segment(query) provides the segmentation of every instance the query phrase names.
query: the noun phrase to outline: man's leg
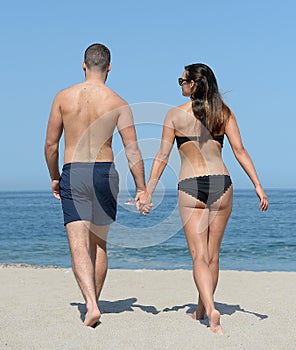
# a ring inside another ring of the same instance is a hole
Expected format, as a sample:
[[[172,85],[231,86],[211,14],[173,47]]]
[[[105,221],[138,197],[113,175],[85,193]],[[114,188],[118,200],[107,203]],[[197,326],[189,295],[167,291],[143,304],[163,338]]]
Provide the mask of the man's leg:
[[[94,268],[95,266],[95,277],[96,297],[98,301],[99,299],[107,273],[108,264],[106,248],[107,244],[107,236],[109,229],[110,225],[104,226],[97,226],[91,223],[90,230],[90,246],[91,256],[93,263]]]
[[[97,303],[95,281],[95,270],[91,256],[89,223],[84,221],[75,221],[67,224],[66,227],[72,260],[72,268],[77,281],[85,300],[87,311],[85,316],[84,325],[88,326],[92,326],[100,319],[101,315]]]

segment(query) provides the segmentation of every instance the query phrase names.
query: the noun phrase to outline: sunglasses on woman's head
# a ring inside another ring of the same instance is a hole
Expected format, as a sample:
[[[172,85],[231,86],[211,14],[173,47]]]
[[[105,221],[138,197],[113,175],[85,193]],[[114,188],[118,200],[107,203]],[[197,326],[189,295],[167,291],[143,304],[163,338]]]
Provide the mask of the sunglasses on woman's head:
[[[190,82],[190,80],[181,78],[178,78],[178,83],[181,87],[182,86],[184,82]]]

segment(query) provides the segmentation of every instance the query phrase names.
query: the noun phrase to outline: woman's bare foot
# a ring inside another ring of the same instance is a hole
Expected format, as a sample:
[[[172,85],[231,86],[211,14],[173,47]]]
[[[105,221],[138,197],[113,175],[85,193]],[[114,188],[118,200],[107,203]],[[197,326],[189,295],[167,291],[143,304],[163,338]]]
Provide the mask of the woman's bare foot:
[[[192,317],[193,319],[198,320],[204,320],[205,316],[205,310],[203,306],[204,305],[198,306],[201,304],[198,304],[196,311],[193,312]]]
[[[210,328],[212,332],[217,333],[215,334],[223,335],[223,331],[220,322],[220,314],[218,310],[214,309],[211,313],[209,318]]]
[[[101,314],[98,308],[93,308],[95,309],[88,309],[88,310],[85,316],[84,325],[87,326],[94,326],[99,320],[101,316]]]

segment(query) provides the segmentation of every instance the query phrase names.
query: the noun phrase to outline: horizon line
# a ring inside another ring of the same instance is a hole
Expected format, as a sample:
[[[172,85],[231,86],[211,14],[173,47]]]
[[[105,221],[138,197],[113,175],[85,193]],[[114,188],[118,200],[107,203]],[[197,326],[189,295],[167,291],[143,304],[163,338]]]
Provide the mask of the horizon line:
[[[28,188],[20,189],[1,189],[0,187],[0,192],[52,192],[50,191],[52,190],[43,188],[37,189],[26,189]],[[296,187],[265,187],[265,191],[272,190],[296,190]],[[236,187],[235,186],[234,191],[239,190],[256,190],[252,187]],[[125,193],[131,192],[135,192],[134,188],[130,189],[119,189],[119,193],[122,192],[127,192]],[[177,188],[175,187],[170,187],[166,188],[166,191],[173,191],[173,190],[177,192]],[[155,190],[154,193],[162,193],[165,191],[159,190]]]

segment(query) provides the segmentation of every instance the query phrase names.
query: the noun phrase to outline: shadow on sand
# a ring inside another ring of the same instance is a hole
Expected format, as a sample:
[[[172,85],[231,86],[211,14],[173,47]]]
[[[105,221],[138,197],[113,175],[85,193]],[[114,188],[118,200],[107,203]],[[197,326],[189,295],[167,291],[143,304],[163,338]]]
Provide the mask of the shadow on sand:
[[[192,304],[190,303],[182,305],[176,305],[172,307],[161,310],[157,310],[155,306],[142,305],[137,303],[137,298],[133,297],[127,299],[112,301],[107,301],[103,300],[99,301],[99,307],[102,314],[117,314],[125,312],[133,312],[135,308],[138,308],[144,312],[156,315],[162,312],[176,312],[187,307],[186,314],[193,314],[197,307],[197,304]],[[231,315],[237,312],[241,312],[252,315],[262,320],[268,318],[268,316],[263,314],[243,309],[238,304],[234,305],[216,302],[215,305],[216,309],[220,312],[221,316],[224,315]],[[73,302],[69,305],[77,307],[80,313],[80,317],[82,321],[84,321],[86,312],[86,306],[82,303]],[[201,323],[208,326],[208,320],[206,319],[204,320],[200,320]],[[99,321],[94,327],[94,328],[100,324]]]
[[[224,315],[231,315],[235,313],[236,312],[241,312],[252,315],[258,318],[261,320],[268,318],[268,315],[262,314],[255,312],[246,310],[241,308],[238,304],[234,305],[216,302],[215,301],[215,306],[218,311],[220,312],[221,316]],[[181,305],[177,305],[170,308],[166,308],[161,311],[164,312],[176,312],[180,310],[181,309],[187,308],[186,313],[187,315],[193,314],[197,307],[197,304],[192,304],[188,303],[188,304]],[[209,326],[208,320],[206,317],[204,320],[200,320],[200,323],[205,324],[203,325]]]
[[[243,309],[237,304],[235,305],[228,304],[215,302],[215,306],[218,311],[219,311],[221,315],[231,315],[235,313],[236,312],[241,312],[253,315],[257,317],[261,320],[268,318],[268,316],[266,315]],[[174,306],[170,308],[166,308],[161,311],[166,312],[168,312],[177,311],[181,309],[188,308],[186,311],[187,314],[193,314],[197,307],[197,304],[185,304],[181,306]]]
[[[135,308],[139,308],[144,312],[156,315],[162,311],[157,310],[154,306],[142,305],[137,303],[137,298],[132,297],[130,298],[121,300],[111,301],[107,301],[103,300],[99,301],[99,308],[102,314],[110,314],[114,313],[117,314],[125,312],[133,312]],[[77,307],[80,313],[80,317],[82,321],[84,321],[86,312],[86,304],[82,303],[73,302],[69,305]]]

